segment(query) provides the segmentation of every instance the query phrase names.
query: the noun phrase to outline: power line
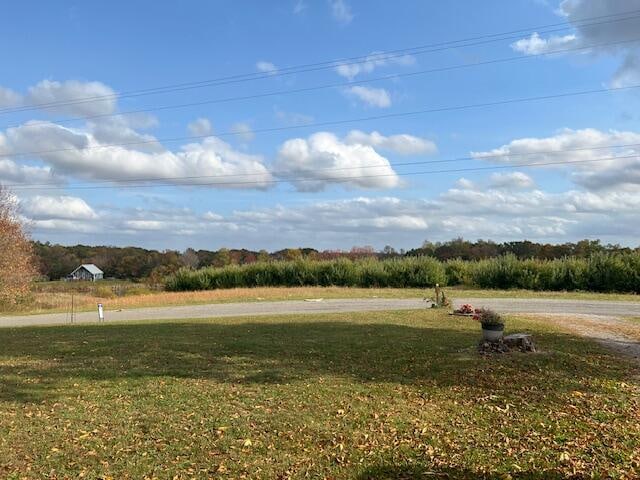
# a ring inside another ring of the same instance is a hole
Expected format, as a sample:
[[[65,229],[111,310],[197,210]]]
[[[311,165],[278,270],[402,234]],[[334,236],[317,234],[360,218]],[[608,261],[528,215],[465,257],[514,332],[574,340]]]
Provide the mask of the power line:
[[[457,173],[477,171],[541,167],[546,166],[578,164],[635,158],[639,158],[639,154],[632,154],[634,155],[606,157],[601,158],[569,161],[562,161],[538,163],[528,163],[513,165],[507,165],[480,167],[471,167],[455,169],[432,170],[426,171],[391,173],[385,174],[363,175],[339,178],[329,177],[296,178],[278,179],[259,181],[208,182],[204,183],[194,183],[182,185],[170,184],[154,184],[126,185],[120,186],[117,188],[141,188],[187,186],[191,187],[206,186],[227,186],[258,185],[263,186],[280,183],[307,182],[318,182],[329,181],[335,183],[342,183],[361,179],[420,175],[450,173]],[[113,188],[113,186],[97,185],[69,187],[66,188],[77,190],[93,190],[98,189]],[[45,190],[58,189],[66,187],[55,188],[55,187],[42,189]]]
[[[605,88],[563,93],[486,102],[434,108],[403,112],[390,113],[372,116],[348,119],[318,122],[301,125],[274,127],[253,130],[253,134],[274,132],[341,125],[385,119],[398,118],[433,113],[467,110],[471,109],[539,101],[620,91],[630,90],[640,88],[640,84],[630,86]],[[22,152],[2,153],[0,157],[35,156],[44,154],[91,150],[126,146],[156,144],[161,142],[166,143],[241,135],[247,133],[239,130],[234,130],[215,134],[185,136],[148,140],[141,140],[130,142],[96,145],[77,148],[64,148]]]
[[[516,33],[536,31],[561,25],[566,27],[541,32],[548,33],[579,27],[585,27],[634,19],[638,16],[624,16],[640,12],[640,9],[620,13],[597,16],[577,20],[572,23],[564,22],[499,33],[489,34],[463,39],[431,44],[348,58],[281,68],[276,72],[239,74],[215,79],[168,85],[164,86],[89,97],[79,97],[75,99],[42,103],[33,105],[0,109],[0,114],[5,114],[70,105],[99,101],[186,90],[193,88],[200,88],[274,77],[332,68],[342,65],[353,65],[365,63],[377,59],[386,60],[410,54],[415,55],[500,41],[512,39],[518,37],[503,37]],[[605,21],[581,24],[592,20],[596,20],[605,18],[611,19]],[[469,43],[474,40],[491,39],[485,42]],[[466,44],[456,45],[466,42]]]
[[[482,160],[517,157],[522,157],[544,155],[558,155],[575,152],[608,149],[640,147],[640,142],[630,144],[619,144],[584,147],[569,149],[530,152],[522,153],[511,153],[469,156],[444,159],[405,162],[383,163],[346,167],[329,167],[312,169],[311,173],[321,171],[338,171],[388,167],[412,166],[416,165],[450,163],[477,160]],[[263,172],[253,172],[233,174],[201,175],[173,177],[139,178],[129,179],[105,179],[92,181],[93,184],[115,183],[104,188],[119,188],[122,183],[149,182],[162,182],[203,179],[210,178],[220,178],[262,176],[267,174],[279,177],[286,176],[289,172],[272,170]],[[54,186],[58,189],[72,189],[76,186],[60,186],[60,182],[50,182],[34,184],[4,184],[4,186],[14,189],[37,189],[41,187]],[[190,186],[190,184],[175,183],[174,186]],[[617,156],[611,158],[626,158]]]
[[[514,56],[423,70],[394,74],[367,79],[345,82],[340,82],[322,85],[240,96],[161,106],[104,114],[99,114],[60,119],[33,121],[27,124],[19,124],[3,125],[0,129],[17,128],[32,128],[44,125],[69,123],[81,120],[89,120],[150,112],[224,103],[300,93],[372,83],[380,81],[411,77],[435,73],[517,61],[527,60],[544,57],[617,45],[639,42],[640,37],[631,39],[613,42],[602,43],[566,49],[562,49],[536,54],[524,56]]]

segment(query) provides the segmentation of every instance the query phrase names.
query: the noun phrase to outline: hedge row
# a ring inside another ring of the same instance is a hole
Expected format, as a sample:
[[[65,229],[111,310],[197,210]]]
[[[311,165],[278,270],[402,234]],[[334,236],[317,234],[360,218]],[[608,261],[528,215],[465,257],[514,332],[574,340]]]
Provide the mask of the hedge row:
[[[387,260],[366,259],[353,261],[346,259],[323,261],[301,260],[290,262],[270,262],[218,268],[210,267],[198,270],[182,269],[166,280],[166,289],[174,291],[183,291],[249,287],[284,286],[323,286],[421,288],[436,285],[460,285],[489,289],[576,290],[603,292],[631,292],[640,293],[640,252],[619,254],[599,253],[587,258],[568,258],[552,260],[520,260],[511,255],[473,262],[458,260],[442,262],[430,257],[409,257]]]

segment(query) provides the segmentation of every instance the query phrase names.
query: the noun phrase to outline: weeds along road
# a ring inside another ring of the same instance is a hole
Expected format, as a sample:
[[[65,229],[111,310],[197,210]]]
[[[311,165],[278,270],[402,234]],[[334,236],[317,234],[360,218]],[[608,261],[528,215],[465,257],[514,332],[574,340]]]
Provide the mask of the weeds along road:
[[[415,310],[427,308],[427,304],[420,299],[327,299],[329,300],[254,302],[159,307],[112,311],[105,305],[105,322],[208,318],[242,316],[327,313],[397,310]],[[455,300],[455,306],[469,302],[476,307],[485,307],[494,309],[501,313],[561,314],[566,315],[576,314],[608,317],[629,316],[640,317],[640,303],[630,302],[538,299],[478,298],[460,298]],[[14,316],[0,316],[0,327],[55,325],[69,323],[69,314],[63,313]],[[97,311],[75,313],[74,323],[94,323],[98,321]]]

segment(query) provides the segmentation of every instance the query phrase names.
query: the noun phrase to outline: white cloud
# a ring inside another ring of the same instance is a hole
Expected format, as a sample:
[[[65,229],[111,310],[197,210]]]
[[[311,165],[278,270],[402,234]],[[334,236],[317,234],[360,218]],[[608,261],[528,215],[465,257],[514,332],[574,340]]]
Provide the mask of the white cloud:
[[[319,248],[342,248],[365,243],[381,246],[388,244],[409,246],[419,244],[423,239],[444,240],[459,236],[500,240],[530,239],[540,241],[565,241],[598,235],[606,241],[637,243],[637,223],[640,206],[640,191],[590,192],[580,190],[552,193],[534,189],[509,190],[478,187],[488,182],[489,178],[470,183],[458,180],[457,185],[432,199],[408,199],[386,196],[298,202],[289,206],[273,205],[222,214],[210,211],[199,213],[186,207],[172,207],[169,203],[153,208],[104,208],[99,211],[76,200],[60,201],[60,197],[45,201],[31,200],[34,206],[28,213],[32,216],[36,236],[41,235],[47,240],[72,233],[74,241],[91,238],[96,244],[105,230],[110,231],[110,239],[121,244],[131,244],[133,237],[136,244],[164,248],[178,244],[183,248],[189,246],[210,248],[232,243],[240,247],[274,249],[294,245],[313,246]],[[71,211],[86,212],[81,217],[72,219]]]
[[[342,63],[336,66],[335,69],[338,74],[352,81],[358,75],[372,72],[377,68],[389,66],[410,66],[415,64],[415,57],[410,55],[404,55],[390,54],[383,52],[371,52],[364,60]]]
[[[96,234],[96,243],[98,243],[103,236],[104,230],[98,222],[93,222],[64,219],[49,219],[37,220],[38,219],[29,221],[30,226],[34,231],[43,232],[44,238],[48,240],[51,239],[51,235],[68,233],[73,239],[77,239],[79,235]]]
[[[512,172],[508,173],[495,173],[490,176],[490,187],[496,189],[522,189],[534,187],[535,183],[530,176],[522,172]]]
[[[349,5],[346,0],[328,0],[332,15],[336,21],[344,25],[349,24],[353,20],[354,16]]]
[[[472,181],[466,178],[459,178],[454,184],[457,188],[466,189],[474,189],[476,188],[476,184]]]
[[[129,220],[124,222],[127,227],[134,230],[141,230],[154,231],[167,230],[171,227],[171,223],[154,220]]]
[[[82,198],[67,196],[45,196],[38,195],[25,199],[21,204],[26,215],[35,220],[51,220],[56,219],[79,220],[93,220],[99,218],[96,213]]]
[[[188,130],[191,135],[196,136],[203,136],[210,135],[213,131],[211,123],[207,118],[199,118],[188,124]]]
[[[629,52],[626,56],[624,60],[614,74],[610,85],[614,88],[622,88],[628,86],[636,85],[640,84],[640,52]]]
[[[21,104],[22,100],[22,96],[16,92],[10,89],[0,86],[0,107],[4,108],[17,106]]]
[[[594,55],[622,57],[622,61],[611,82],[612,87],[621,87],[637,84],[640,79],[640,48],[635,40],[640,30],[640,17],[634,15],[613,16],[640,9],[640,0],[610,1],[584,0],[563,0],[560,4],[557,13],[575,26],[575,32],[562,36],[552,35],[544,39],[537,32],[527,38],[516,41],[512,45],[513,49],[528,55],[535,55],[560,50],[579,48],[578,54],[590,53]],[[599,21],[585,22],[584,19],[605,17]]]
[[[388,92],[382,88],[376,88],[361,86],[353,86],[346,89],[348,94],[357,98],[364,103],[369,106],[380,108],[386,108],[392,106],[391,98]]]
[[[385,136],[376,131],[368,133],[358,130],[351,130],[345,138],[346,143],[355,144],[369,145],[377,149],[385,150],[402,155],[435,154],[438,150],[436,145],[433,141],[407,134],[401,134]]]
[[[207,221],[220,221],[224,219],[224,217],[223,216],[213,212],[209,211],[208,211],[203,215],[203,219]]]
[[[174,152],[164,150],[155,152],[134,150],[125,146],[110,146],[106,148],[90,133],[64,127],[50,123],[39,123],[27,126],[8,129],[6,133],[7,145],[10,151],[44,151],[38,156],[58,172],[83,178],[123,180],[137,178],[158,178],[193,177],[175,181],[180,184],[187,185],[215,182],[211,187],[228,188],[266,188],[271,178],[261,156],[239,152],[217,137],[209,137],[201,142],[184,145],[180,151]]]
[[[640,133],[629,131],[605,131],[589,128],[580,130],[564,129],[554,136],[539,138],[520,138],[493,150],[482,152],[471,152],[475,158],[485,157],[489,161],[515,165],[533,163],[581,162],[584,163],[567,163],[566,167],[555,165],[547,168],[568,168],[571,172],[571,178],[578,184],[591,189],[636,188],[640,183],[640,159],[633,155],[640,155]],[[590,161],[610,157],[632,157],[598,161]],[[627,147],[613,148],[617,145]]]
[[[512,44],[512,48],[516,51],[529,55],[537,55],[549,52],[570,49],[577,44],[577,38],[575,34],[571,34],[563,36],[552,36],[546,39],[539,36],[538,32],[534,32],[531,36],[525,39],[520,39]]]
[[[97,121],[93,120],[87,123],[87,128],[96,142],[106,145],[113,144],[125,144],[129,148],[140,151],[151,152],[161,152],[165,150],[163,146],[157,141],[156,137],[150,134],[143,134],[131,127],[129,118],[122,116],[112,116],[110,117],[102,118]]]
[[[85,82],[73,80],[63,82],[44,80],[29,88],[26,98],[26,102],[32,105],[42,105],[42,108],[49,112],[55,112],[64,114],[88,116],[114,113],[116,106],[116,100],[115,93],[111,88],[100,82]],[[57,104],[63,102],[68,104]],[[54,104],[49,106],[46,104]]]
[[[34,166],[19,164],[12,160],[7,158],[0,158],[0,183],[8,183],[12,184],[17,183],[24,184],[31,183],[31,184],[47,182],[51,182],[57,180],[51,169],[47,167]]]
[[[259,61],[256,63],[256,67],[258,71],[272,75],[278,73],[278,69],[273,63],[265,61]]]
[[[399,186],[400,182],[398,178],[387,159],[379,154],[371,146],[357,143],[347,143],[337,138],[334,134],[326,132],[319,132],[305,139],[297,138],[286,141],[280,148],[275,168],[284,178],[288,178],[292,175],[308,179],[308,181],[291,180],[293,184],[301,191],[313,191],[322,190],[328,183],[342,183],[363,188],[391,188]]]
[[[234,123],[231,128],[231,131],[235,132],[237,137],[244,143],[248,143],[254,140],[255,134],[253,130],[249,124],[241,122]]]

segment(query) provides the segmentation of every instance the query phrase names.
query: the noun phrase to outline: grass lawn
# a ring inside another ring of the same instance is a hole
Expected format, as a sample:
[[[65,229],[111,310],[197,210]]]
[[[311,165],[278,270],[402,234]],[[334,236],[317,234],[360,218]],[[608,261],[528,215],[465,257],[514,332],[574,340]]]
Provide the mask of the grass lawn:
[[[640,474],[640,385],[638,364],[612,354],[591,341],[570,336],[536,319],[509,319],[508,329],[534,332],[541,353],[483,357],[475,352],[480,330],[474,322],[435,311],[424,311],[268,317],[179,322],[1,329],[0,338],[0,479],[60,478],[113,479],[167,478],[336,479],[424,478],[638,478]]]
[[[433,295],[433,291],[429,289],[363,288],[329,287],[283,287],[245,288],[189,292],[154,292],[144,285],[127,282],[105,282],[92,283],[82,282],[44,282],[37,285],[30,302],[0,314],[66,312],[71,308],[71,293],[74,289],[74,306],[76,311],[84,311],[95,310],[97,303],[101,303],[109,310],[150,307],[216,303],[297,300],[312,298],[422,298]],[[524,290],[475,290],[453,287],[444,289],[451,298],[471,297],[516,298],[549,298],[640,302],[640,296],[633,294],[608,294],[588,292],[539,292]],[[109,295],[118,285],[127,294],[123,296]]]

